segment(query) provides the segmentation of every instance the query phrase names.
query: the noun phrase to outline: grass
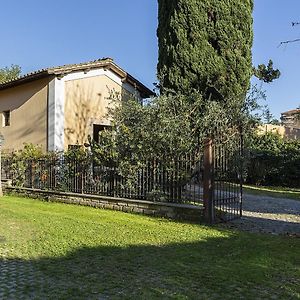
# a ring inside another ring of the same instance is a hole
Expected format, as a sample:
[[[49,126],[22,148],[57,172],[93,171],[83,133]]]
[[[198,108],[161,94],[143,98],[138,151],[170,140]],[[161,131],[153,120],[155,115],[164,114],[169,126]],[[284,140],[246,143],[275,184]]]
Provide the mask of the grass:
[[[42,202],[37,200],[7,196],[0,199],[0,299],[7,299],[186,299],[300,299],[300,240],[295,238],[253,234],[199,225],[174,222],[162,219],[63,204]]]
[[[243,185],[243,189],[245,193],[246,193],[263,196],[267,196],[283,198],[287,198],[291,199],[300,200],[300,189],[293,188],[277,187],[273,187],[269,186],[267,187],[263,186]]]

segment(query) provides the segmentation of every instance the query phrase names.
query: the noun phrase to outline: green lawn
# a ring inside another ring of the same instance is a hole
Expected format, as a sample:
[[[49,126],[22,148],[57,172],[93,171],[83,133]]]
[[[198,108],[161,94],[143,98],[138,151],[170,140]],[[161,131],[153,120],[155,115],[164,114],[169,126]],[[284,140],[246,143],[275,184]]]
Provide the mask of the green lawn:
[[[36,200],[6,196],[0,199],[0,299],[75,299],[300,299],[300,239],[295,238],[253,234],[203,226],[176,222],[160,219],[77,206],[43,202]]]
[[[277,187],[273,187],[269,186],[267,187],[263,186],[243,185],[243,189],[245,193],[253,194],[256,195],[267,196],[284,198],[288,198],[298,200],[300,200],[300,189],[293,188]]]

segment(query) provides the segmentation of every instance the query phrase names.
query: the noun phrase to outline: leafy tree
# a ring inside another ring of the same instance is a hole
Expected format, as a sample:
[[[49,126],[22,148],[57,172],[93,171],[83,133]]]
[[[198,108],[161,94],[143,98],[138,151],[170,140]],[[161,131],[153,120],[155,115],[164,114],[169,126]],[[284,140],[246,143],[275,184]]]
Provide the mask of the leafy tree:
[[[194,94],[188,98],[182,95],[162,96],[153,99],[146,105],[142,106],[139,102],[134,99],[130,99],[125,102],[120,103],[119,100],[114,100],[114,109],[110,111],[113,126],[112,130],[101,132],[98,146],[94,143],[94,149],[99,159],[107,165],[113,165],[117,162],[125,161],[129,161],[134,164],[140,161],[145,161],[154,158],[164,157],[167,158],[178,156],[194,150],[202,137],[200,133],[194,134],[204,119],[194,118],[197,113],[198,107],[203,107],[202,96]]]
[[[157,32],[159,47],[158,73],[162,90],[169,89],[183,93],[189,93],[194,89],[203,93],[205,99],[210,99],[228,101],[235,98],[244,100],[246,93],[249,88],[250,78],[252,76],[251,51],[253,35],[252,24],[252,18],[253,0],[228,0],[224,1],[212,0],[159,0],[159,22]]]
[[[264,111],[263,109],[263,115],[265,123],[270,124],[276,125],[280,125],[280,121],[277,119],[273,117],[275,116],[271,113],[269,108],[268,107],[265,107]]]
[[[90,140],[97,157],[106,165],[114,165],[125,160],[133,162],[144,161],[155,158],[160,158],[171,159],[175,157],[180,157],[188,153],[195,153],[201,150],[204,139],[210,136],[216,136],[221,132],[224,137],[231,135],[239,129],[232,127],[233,119],[242,118],[249,120],[248,113],[245,106],[245,110],[238,115],[233,114],[237,112],[223,103],[216,101],[206,101],[200,93],[194,92],[188,96],[180,94],[170,94],[164,95],[151,99],[147,104],[143,106],[135,99],[129,99],[124,102],[119,99],[111,99],[114,103],[111,107],[108,117],[112,120],[112,130],[108,130],[101,132],[98,144]],[[250,111],[250,107],[246,108]]]
[[[279,120],[275,118],[273,118],[270,122],[270,124],[275,125],[280,125],[281,124]]]
[[[2,83],[16,78],[21,75],[21,70],[20,66],[16,65],[11,65],[11,67],[8,67],[0,68],[0,83]]]
[[[280,69],[274,69],[272,60],[269,60],[269,62],[267,66],[264,64],[259,64],[257,68],[253,68],[254,75],[260,80],[261,80],[266,83],[269,83],[280,77],[281,73],[279,70]]]
[[[270,123],[274,117],[270,111],[269,107],[268,109],[267,107],[266,110],[264,112],[264,117],[265,123]]]
[[[172,176],[172,182],[166,183],[175,186],[180,190],[180,186],[184,186],[189,179],[197,173],[200,167],[200,159],[203,153],[204,139],[208,136],[216,135],[217,129],[221,131],[223,136],[230,137],[230,141],[236,146],[236,141],[231,136],[238,130],[227,125],[231,122],[232,115],[226,108],[226,104],[215,101],[206,101],[201,94],[194,92],[188,96],[180,94],[172,94],[162,95],[149,101],[146,105],[142,106],[135,98],[120,102],[120,99],[114,99],[114,104],[109,116],[112,121],[112,130],[101,131],[98,144],[90,139],[92,155],[101,166],[105,166],[108,172],[117,171],[116,176],[121,176],[123,184],[127,188],[134,189],[137,182],[137,177],[143,168],[154,174],[149,177],[154,178],[158,167],[168,180],[168,171]],[[178,165],[179,161],[184,162],[189,155],[196,158],[193,167],[193,173],[187,171],[185,163]],[[159,192],[154,179],[149,183],[157,187],[152,190]],[[149,165],[154,167],[147,169]]]

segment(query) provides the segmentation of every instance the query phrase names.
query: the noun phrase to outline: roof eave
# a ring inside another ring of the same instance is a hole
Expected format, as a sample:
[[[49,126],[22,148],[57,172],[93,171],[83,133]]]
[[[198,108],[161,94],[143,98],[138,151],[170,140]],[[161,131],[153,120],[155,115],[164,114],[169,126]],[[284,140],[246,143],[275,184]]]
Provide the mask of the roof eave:
[[[102,68],[111,70],[121,78],[122,82],[126,82],[134,86],[140,93],[142,98],[148,98],[157,95],[138,80],[115,64],[112,59],[108,58],[101,61],[92,64],[90,63],[75,65],[67,65],[59,67],[44,69],[8,82],[6,83],[0,84],[0,90],[2,90],[19,85],[50,76],[64,76],[73,72],[77,72],[86,70],[88,71],[93,69]]]
[[[22,84],[31,82],[35,80],[45,78],[49,76],[50,75],[47,70],[45,70],[32,74],[28,75],[25,77],[21,77],[15,80],[7,82],[7,83],[0,84],[0,90],[2,90],[13,87],[18,86]]]
[[[122,82],[126,82],[130,84],[136,88],[140,93],[142,98],[149,98],[157,95],[138,80],[128,73],[121,68],[112,61],[108,61],[106,65],[106,67],[115,73],[122,78]]]
[[[125,81],[134,86],[140,93],[142,98],[148,98],[156,96],[156,94],[139,81],[132,76],[130,74],[126,73]]]
[[[300,109],[294,109],[292,110],[291,110],[281,113],[281,115],[292,115],[300,112]]]

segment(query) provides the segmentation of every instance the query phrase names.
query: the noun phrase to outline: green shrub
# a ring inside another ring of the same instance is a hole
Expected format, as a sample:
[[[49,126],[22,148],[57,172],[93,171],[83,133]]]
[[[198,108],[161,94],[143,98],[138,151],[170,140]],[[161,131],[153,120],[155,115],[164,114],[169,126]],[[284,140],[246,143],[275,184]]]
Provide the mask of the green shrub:
[[[255,135],[252,139],[250,147],[250,156],[247,168],[247,183],[258,185],[266,185],[294,187],[300,187],[300,140],[288,140],[284,139],[277,134],[271,133],[267,133],[263,135]]]
[[[41,147],[39,146],[34,145],[30,143],[25,143],[24,148],[9,155],[4,158],[5,159],[9,161],[9,168],[12,175],[12,177],[13,185],[20,186],[24,186],[25,182],[25,174],[28,168],[29,164],[29,160],[34,160],[42,158],[45,154],[43,152]]]

